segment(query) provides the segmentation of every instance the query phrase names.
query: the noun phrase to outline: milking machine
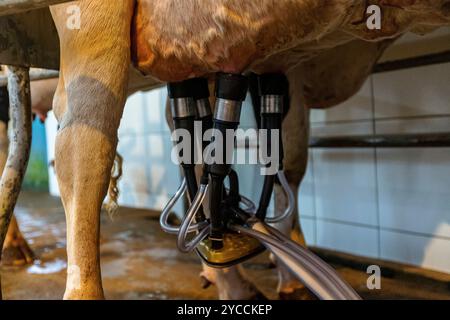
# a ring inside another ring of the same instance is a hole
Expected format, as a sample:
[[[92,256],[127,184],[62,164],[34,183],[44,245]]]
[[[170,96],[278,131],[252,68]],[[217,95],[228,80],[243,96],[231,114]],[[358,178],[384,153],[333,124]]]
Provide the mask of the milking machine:
[[[183,253],[195,250],[204,262],[213,267],[228,267],[246,260],[268,249],[284,264],[314,293],[321,299],[360,299],[355,291],[337,275],[336,271],[311,252],[297,244],[268,224],[279,222],[291,216],[295,206],[295,197],[284,174],[282,161],[284,154],[281,135],[284,103],[288,85],[286,77],[281,74],[265,74],[258,77],[258,90],[261,106],[260,110],[261,127],[267,134],[260,147],[266,148],[266,155],[271,155],[270,159],[274,159],[273,154],[277,152],[275,163],[264,161],[265,177],[258,207],[250,200],[240,194],[239,187],[239,177],[232,167],[235,133],[239,125],[242,105],[248,90],[248,78],[242,75],[218,73],[216,77],[215,90],[215,109],[212,115],[209,99],[208,83],[206,79],[193,79],[178,83],[169,83],[168,89],[174,128],[184,130],[194,137],[196,124],[201,124],[201,135],[211,137],[202,143],[195,143],[196,138],[190,140],[188,153],[187,162],[179,161],[185,175],[182,184],[162,212],[160,222],[164,231],[177,235],[177,246]],[[288,199],[288,205],[285,211],[278,216],[268,217],[267,213],[275,182],[279,182]],[[179,226],[171,225],[167,220],[174,206],[187,191],[190,205]],[[203,155],[203,171],[198,185],[195,175],[195,163],[194,154],[198,153],[200,147]],[[276,145],[272,144],[272,134],[278,134]]]

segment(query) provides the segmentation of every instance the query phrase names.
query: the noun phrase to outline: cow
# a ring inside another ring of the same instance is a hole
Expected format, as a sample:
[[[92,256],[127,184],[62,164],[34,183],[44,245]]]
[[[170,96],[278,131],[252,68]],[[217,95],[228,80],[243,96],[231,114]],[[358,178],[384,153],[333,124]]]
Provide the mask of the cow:
[[[306,113],[306,106],[330,106],[347,97],[364,78],[380,53],[389,41],[408,31],[423,33],[450,23],[450,0],[375,0],[371,1],[345,0],[312,1],[304,0],[280,1],[269,0],[253,1],[231,0],[204,1],[200,0],[128,0],[118,1],[82,0],[69,4],[53,6],[51,10],[59,35],[61,48],[61,74],[52,107],[60,125],[56,146],[56,169],[67,221],[68,270],[65,299],[100,299],[104,297],[101,281],[99,250],[99,217],[101,205],[108,188],[108,181],[117,143],[117,133],[127,93],[130,69],[135,68],[151,81],[173,82],[199,76],[210,77],[217,72],[240,73],[251,71],[258,73],[281,72],[287,74],[291,84],[291,94],[301,107],[295,106],[290,112]],[[317,62],[324,62],[328,67],[330,50],[336,50],[347,63],[356,62],[359,66],[348,75],[345,70],[335,76]],[[379,6],[382,10],[382,29],[368,29],[366,22],[368,4]],[[66,7],[72,4],[78,5],[81,13],[81,29],[67,28]],[[286,125],[303,134],[307,130],[297,123],[289,123],[289,116]],[[353,49],[363,47],[366,54],[361,56]],[[285,137],[289,144],[290,137]]]

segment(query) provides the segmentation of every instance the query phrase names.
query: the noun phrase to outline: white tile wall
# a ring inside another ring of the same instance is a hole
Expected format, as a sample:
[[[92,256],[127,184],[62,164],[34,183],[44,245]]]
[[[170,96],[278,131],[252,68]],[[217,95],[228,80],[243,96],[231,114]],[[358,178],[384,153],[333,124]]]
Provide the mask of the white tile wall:
[[[450,238],[442,238],[434,236],[430,236],[411,234],[395,231],[381,230],[381,258],[394,261],[405,262],[426,268],[449,273],[450,252],[449,247]]]
[[[390,228],[438,236],[450,236],[450,229],[445,227],[450,218],[450,194],[449,190],[450,174],[450,148],[418,148],[416,149],[383,149],[377,150],[378,166],[379,196],[380,224],[381,228]],[[398,134],[444,132],[448,132],[450,127],[450,116],[435,117],[427,115],[427,118],[420,118],[376,121],[376,131],[380,134]],[[434,101],[445,100],[445,95],[438,90],[436,94],[441,96]],[[375,98],[375,109],[378,110],[379,100]],[[420,76],[423,68],[418,68],[417,71]],[[434,88],[429,88],[430,92],[434,92]],[[447,100],[450,95],[447,91]],[[428,69],[436,69],[435,66]],[[443,79],[438,78],[435,82]]]
[[[408,149],[404,150],[394,149],[378,150],[378,170],[379,194],[380,226],[384,227],[433,235],[450,236],[450,225],[446,228],[436,228],[442,224],[450,222],[450,190],[449,186],[450,178],[450,149],[446,148],[436,149]]]
[[[316,218],[315,197],[315,190],[313,170],[312,165],[313,167],[313,155],[310,151],[307,170],[304,178],[300,186],[299,191],[299,198],[298,202],[300,217],[303,218]]]
[[[450,127],[450,116],[434,117],[433,116],[429,118],[427,117],[421,117],[417,119],[405,119],[383,120],[379,120],[375,122],[376,132],[380,134],[399,134],[422,133],[433,133],[448,132]]]
[[[342,149],[340,151],[320,150],[315,150],[313,164],[314,168],[315,188],[315,204],[317,217],[341,221],[352,222],[374,226],[377,224],[376,191],[374,152],[370,150],[363,150],[359,151]]]
[[[305,240],[308,245],[316,245],[316,222],[315,220],[305,216],[301,216],[300,221],[302,231],[305,237]]]
[[[144,105],[145,95],[141,93],[136,93],[128,98],[124,111],[123,117],[119,129],[119,137],[140,135],[144,134],[146,129],[145,122],[142,121],[142,115],[144,111]]]
[[[350,253],[408,263],[450,273],[450,148],[431,148],[397,149],[392,148],[375,150],[361,149],[315,149],[311,154],[305,189],[310,191],[300,193],[300,202],[309,203],[314,198],[314,206],[309,205],[306,210],[314,211],[315,216],[308,216],[304,224],[316,228],[309,233],[315,235],[315,239],[307,239],[311,244]],[[312,136],[332,136],[370,134],[399,134],[450,132],[450,63],[375,75],[368,80],[356,97],[334,109],[312,111]],[[353,111],[358,108],[365,111]]]
[[[46,132],[47,152],[47,158],[49,162],[53,161],[55,158],[55,146],[56,138],[58,123],[53,113],[54,112],[49,112],[48,117],[45,123]],[[50,166],[48,170],[49,176],[49,191],[51,195],[56,196],[60,196],[59,188],[54,168]]]
[[[317,233],[317,246],[321,247],[364,256],[373,257],[378,257],[378,233],[376,228],[365,227],[360,225],[334,222],[318,219],[316,231]]]
[[[315,202],[316,214],[318,218],[330,219],[345,222],[351,222],[373,226],[377,225],[376,186],[375,155],[374,150],[370,149],[359,150],[355,149],[341,149],[337,150],[323,149],[312,150],[315,185]],[[364,121],[347,123],[312,124],[312,136],[361,135],[373,133],[373,123]]]
[[[450,63],[410,69],[400,71],[377,74],[373,76],[375,104],[376,110],[375,114],[376,118],[392,118],[411,117],[437,115],[450,115],[450,101],[448,98],[450,83]]]
[[[166,89],[161,89],[143,93],[137,93],[128,99],[120,129],[118,151],[124,157],[123,172],[123,177],[120,182],[119,186],[121,193],[119,200],[120,204],[132,207],[162,209],[169,199],[175,193],[180,181],[180,174],[179,167],[171,162],[171,148],[172,144],[169,131],[165,117],[165,103]],[[176,209],[181,210],[181,203]]]

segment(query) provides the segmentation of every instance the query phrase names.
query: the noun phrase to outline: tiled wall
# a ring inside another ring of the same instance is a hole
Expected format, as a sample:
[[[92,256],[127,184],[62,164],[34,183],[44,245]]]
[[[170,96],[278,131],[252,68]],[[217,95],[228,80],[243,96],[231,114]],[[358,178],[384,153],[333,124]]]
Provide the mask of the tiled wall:
[[[171,141],[170,132],[165,117],[166,89],[162,89],[144,93],[136,93],[128,99],[124,114],[119,131],[119,143],[118,150],[124,159],[123,166],[124,174],[120,184],[120,203],[127,206],[157,209],[162,209],[176,190],[180,182],[180,172],[178,166],[171,162]],[[177,210],[182,209],[179,205]]]
[[[450,273],[450,148],[393,149],[316,149],[311,151],[307,176],[301,188],[301,212],[304,230],[309,244],[355,254],[409,263]],[[357,95],[342,105],[329,110],[313,110],[311,117],[312,136],[320,136],[450,132],[450,63],[372,75]]]

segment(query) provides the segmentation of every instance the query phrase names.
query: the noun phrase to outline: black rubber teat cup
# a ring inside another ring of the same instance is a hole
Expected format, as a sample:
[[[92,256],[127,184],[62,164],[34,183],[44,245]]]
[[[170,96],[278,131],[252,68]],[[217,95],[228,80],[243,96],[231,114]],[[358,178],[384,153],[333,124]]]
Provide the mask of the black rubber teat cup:
[[[216,77],[215,94],[216,98],[228,100],[240,101],[244,101],[246,97],[248,89],[248,78],[245,76],[237,74],[222,73],[218,73]]]
[[[270,155],[271,163],[266,164],[266,169],[276,165],[278,170],[282,170],[282,165],[284,154],[282,140],[282,124],[285,98],[289,89],[288,80],[284,74],[275,73],[258,75],[258,89],[260,97],[261,108],[260,112],[261,120],[261,129],[266,130],[267,137],[266,141],[266,145],[261,145],[262,148],[266,148],[265,154]],[[256,215],[261,220],[265,219],[272,195],[276,176],[277,173],[267,172],[264,181],[263,189],[261,193],[261,197]],[[276,131],[278,134],[277,146],[272,145],[272,137]],[[277,158],[275,159],[273,154],[277,148],[278,150]]]
[[[170,101],[172,116],[174,120],[179,119],[183,119],[193,117],[195,118],[196,114],[196,109],[193,97],[191,91],[191,86],[188,80],[182,82],[170,83],[167,85],[168,93]],[[179,129],[176,125],[174,129]]]
[[[195,100],[206,99],[210,97],[210,93],[208,84],[208,80],[209,79],[200,77],[198,78],[194,78],[187,80],[186,81],[190,87],[191,94],[194,99]]]
[[[181,150],[179,155],[180,159],[180,164],[183,169],[187,184],[189,197],[192,201],[197,193],[198,187],[195,172],[195,157],[196,153],[195,134],[195,122],[197,115],[197,111],[196,104],[193,97],[193,88],[191,79],[186,81],[168,84],[168,94],[170,99],[170,103],[177,145],[184,139],[183,135],[177,136],[176,134],[178,129],[186,130],[190,136],[190,147],[189,154],[185,155],[184,150]],[[197,215],[197,221],[205,220],[204,219],[203,209],[200,209]]]
[[[248,89],[248,80],[245,76],[233,74],[218,73],[216,79],[216,86],[215,90],[216,102],[215,110],[213,120],[213,127],[214,131],[212,141],[223,141],[223,146],[215,146],[216,148],[220,147],[223,157],[220,161],[207,164],[206,169],[210,179],[210,202],[211,224],[210,240],[212,244],[212,248],[217,250],[223,247],[223,235],[225,230],[226,218],[222,211],[222,203],[224,191],[223,186],[225,178],[229,175],[231,168],[233,156],[233,148],[227,148],[227,144],[234,144],[234,134],[233,141],[227,141],[227,134],[228,130],[236,130],[239,124],[241,112],[242,103],[245,99]],[[214,135],[221,135],[220,140]]]
[[[287,77],[281,73],[269,73],[267,74],[263,74],[258,76],[258,88],[260,96],[271,95],[284,96],[287,92],[289,86]]]
[[[213,119],[210,101],[210,95],[208,79],[206,78],[194,78],[186,81],[190,87],[190,91],[194,100],[195,105],[196,109],[196,117],[197,123],[201,121],[201,131],[195,133],[197,134],[201,134],[201,136],[197,136],[196,138],[199,144],[202,145],[202,153],[209,143],[208,141],[204,141],[203,137],[204,137],[206,131],[212,128],[213,123]]]

